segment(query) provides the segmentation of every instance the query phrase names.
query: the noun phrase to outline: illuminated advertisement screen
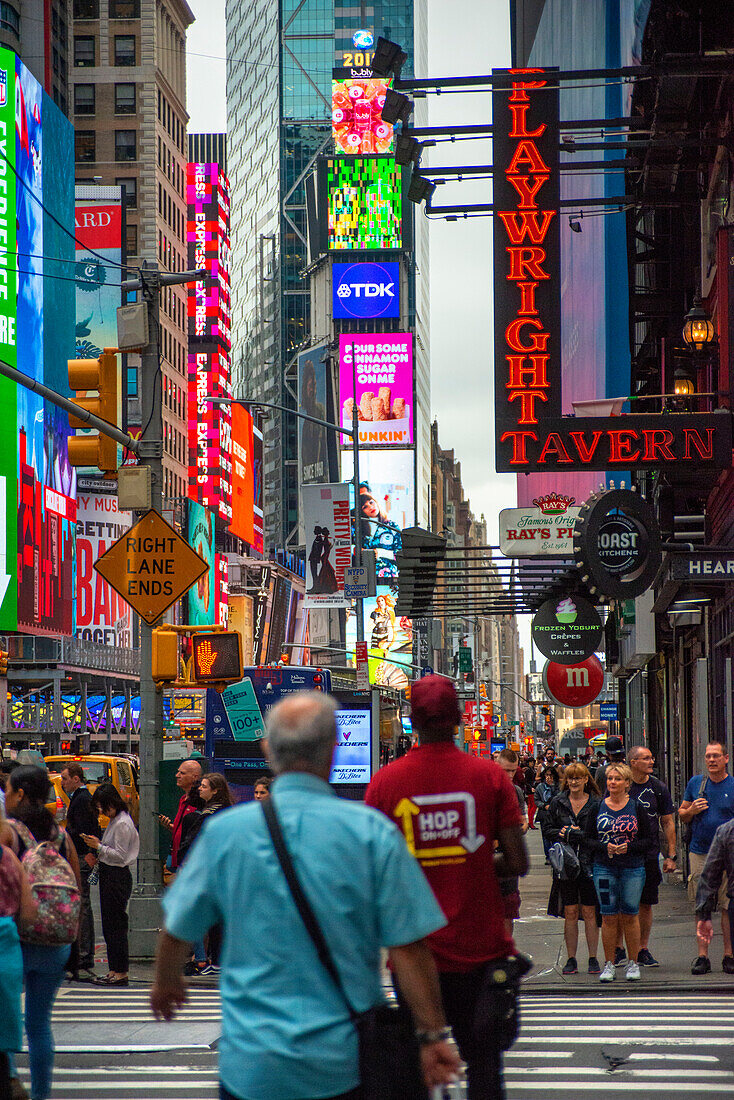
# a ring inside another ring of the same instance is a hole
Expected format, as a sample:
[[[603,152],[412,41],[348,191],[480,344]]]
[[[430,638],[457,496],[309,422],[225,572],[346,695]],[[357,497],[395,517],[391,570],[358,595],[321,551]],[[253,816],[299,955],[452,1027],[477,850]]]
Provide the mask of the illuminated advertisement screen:
[[[117,309],[121,303],[121,284],[122,240],[122,198],[93,200],[87,197],[87,190],[83,186],[76,188],[75,215],[75,238],[76,358],[97,358],[105,347],[117,347]],[[118,389],[117,400],[118,416],[123,416],[126,411],[123,399],[123,369],[118,371]],[[122,464],[124,448],[118,444],[118,465]],[[95,466],[89,473],[99,474]]]
[[[196,626],[215,625],[217,618],[217,577],[214,547],[214,523],[211,511],[195,502],[189,501],[188,543],[208,563],[208,570],[188,591],[189,615],[188,624]]]
[[[72,126],[13,52],[3,48],[0,52],[0,126],[3,137],[2,198],[0,213],[0,357],[57,392],[69,394],[66,359],[74,354],[75,301],[74,244],[68,230],[74,223],[74,167]],[[76,476],[68,460],[68,416],[29,390],[3,381],[0,391],[0,480],[0,513],[4,512],[0,545],[0,627],[55,636],[73,633]]]
[[[326,158],[326,187],[328,218],[328,248],[336,251],[385,250],[403,248],[403,223],[402,170],[391,157],[379,158],[350,157],[346,158]]]
[[[397,586],[392,584],[378,584],[375,597],[371,597],[363,601],[365,621],[365,637],[368,647],[368,661],[369,677],[371,685],[389,687],[404,690],[411,676],[413,645],[413,625],[411,619],[396,616],[394,609],[397,601]],[[348,608],[347,613],[346,638],[347,655],[353,659],[356,645],[356,618],[353,608]]]
[[[373,263],[362,261],[348,264],[334,263],[332,270],[332,283],[333,291],[332,312],[335,319],[357,320],[383,318],[400,318],[400,266],[398,262]]]
[[[209,275],[208,280],[189,285],[187,310],[190,337],[209,338],[230,347],[230,213],[228,180],[216,163],[188,163],[186,192],[188,209],[187,230],[189,269],[206,269]]]
[[[84,641],[130,649],[133,643],[132,608],[93,567],[95,561],[133,525],[132,513],[119,511],[117,494],[86,490],[79,484],[77,499],[76,550],[76,637]],[[86,483],[95,484],[88,479],[82,479]]]
[[[343,74],[336,70],[332,82],[332,132],[335,152],[352,155],[392,153],[394,145],[393,125],[382,120],[381,114],[385,99],[385,94],[390,82],[389,78],[354,79]]]
[[[376,555],[377,577],[384,580],[397,578],[394,553],[402,548],[401,530],[415,525],[414,450],[375,450],[360,452],[360,522],[363,548],[373,550]],[[343,451],[342,456],[342,478],[348,481],[353,475],[353,459],[351,451]],[[353,489],[349,483],[353,507]]]
[[[337,740],[328,781],[333,784],[369,783],[371,776],[371,738],[372,716],[369,706],[365,710],[336,709]]]
[[[226,349],[200,350],[197,344],[188,354],[188,442],[189,464],[189,498],[216,511],[223,520],[230,520],[232,511],[231,406],[215,406],[211,398],[231,397],[229,358]]]
[[[231,533],[244,540],[258,553],[263,553],[262,470],[262,434],[254,423],[252,415],[241,406],[235,404],[232,408],[232,516],[229,528]]]
[[[329,390],[331,386],[328,343],[323,343],[298,354],[298,411],[322,421],[329,421]],[[300,484],[326,483],[330,481],[330,443],[335,438],[326,429],[311,421],[299,417],[298,422]]]
[[[404,446],[413,442],[413,350],[412,335],[408,333],[390,334],[341,334],[339,340],[339,401],[341,425],[351,428],[355,401],[358,409],[360,445],[368,446]]]

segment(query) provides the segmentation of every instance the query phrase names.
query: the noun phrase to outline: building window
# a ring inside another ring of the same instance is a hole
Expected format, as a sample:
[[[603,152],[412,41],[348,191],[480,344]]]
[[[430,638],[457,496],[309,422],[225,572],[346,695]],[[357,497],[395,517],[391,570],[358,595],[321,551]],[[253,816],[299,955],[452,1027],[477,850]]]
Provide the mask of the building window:
[[[137,209],[137,179],[133,177],[131,178],[116,178],[116,184],[122,188],[124,204],[127,209]]]
[[[91,36],[74,36],[74,67],[94,67],[96,62],[95,38]]]
[[[134,114],[136,110],[136,85],[133,83],[115,83],[115,114]]]
[[[136,152],[136,132],[133,130],[115,130],[115,158],[117,162],[128,161],[133,161],[137,159]]]
[[[78,163],[94,163],[96,159],[96,144],[95,140],[96,136],[95,131],[85,131],[77,130],[75,133],[75,161]]]
[[[109,0],[109,17],[112,19],[136,19],[140,17],[140,5],[139,0]]]
[[[74,0],[73,5],[73,18],[76,20],[95,19],[99,19],[99,5],[98,0]]]
[[[114,38],[114,62],[116,66],[125,67],[133,67],[136,63],[136,44],[134,35],[116,35]]]
[[[131,224],[126,224],[126,257],[129,258],[138,254],[138,229],[137,225]]]
[[[9,4],[4,2],[4,0],[0,0],[0,30],[13,34],[19,38],[20,36],[20,22],[18,14]]]
[[[76,84],[74,87],[74,111],[76,115],[95,115],[95,84]]]

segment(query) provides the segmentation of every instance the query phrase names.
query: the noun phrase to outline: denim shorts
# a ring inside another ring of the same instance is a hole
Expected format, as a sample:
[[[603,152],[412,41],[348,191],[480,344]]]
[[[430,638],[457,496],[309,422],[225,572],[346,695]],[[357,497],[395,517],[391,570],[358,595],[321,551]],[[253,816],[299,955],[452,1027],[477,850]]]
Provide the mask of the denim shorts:
[[[592,870],[593,877],[602,915],[613,915],[617,914],[634,915],[639,912],[641,894],[645,881],[646,873],[644,865],[637,867],[611,867],[595,863]]]

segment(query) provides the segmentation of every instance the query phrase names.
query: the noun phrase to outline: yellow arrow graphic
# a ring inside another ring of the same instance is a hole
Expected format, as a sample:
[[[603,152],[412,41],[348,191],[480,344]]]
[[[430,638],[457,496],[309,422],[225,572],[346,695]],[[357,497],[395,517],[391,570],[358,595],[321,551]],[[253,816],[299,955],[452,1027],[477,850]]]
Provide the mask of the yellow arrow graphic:
[[[399,819],[402,818],[402,828],[405,836],[406,842],[411,854],[415,855],[416,851],[413,824],[413,817],[420,812],[418,805],[404,796],[394,809],[394,816]]]

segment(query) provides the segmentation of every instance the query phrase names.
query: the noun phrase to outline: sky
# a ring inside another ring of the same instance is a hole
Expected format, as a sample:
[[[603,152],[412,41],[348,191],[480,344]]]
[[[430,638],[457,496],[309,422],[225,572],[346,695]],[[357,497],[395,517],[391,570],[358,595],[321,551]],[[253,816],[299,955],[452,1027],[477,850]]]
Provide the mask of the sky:
[[[516,477],[494,471],[492,259],[491,219],[485,216],[452,222],[432,219],[430,232],[431,368],[432,416],[438,419],[440,446],[453,450],[461,465],[464,490],[475,515],[487,518],[489,544],[498,544],[498,510],[516,504]],[[508,0],[429,0],[429,71],[426,76],[481,74],[510,64],[509,5]],[[197,20],[188,35],[188,105],[191,132],[216,132],[226,130],[225,65],[225,0],[188,0]],[[433,95],[429,99],[429,120],[438,125],[492,121],[489,92]],[[491,164],[492,142],[485,139],[442,144],[424,154],[423,164],[434,166],[454,164]],[[437,188],[435,202],[445,203],[491,202],[491,180],[485,179],[473,182],[452,183]],[[528,652],[529,629],[521,623],[521,641]]]

